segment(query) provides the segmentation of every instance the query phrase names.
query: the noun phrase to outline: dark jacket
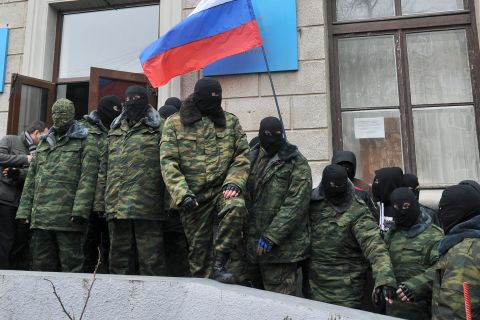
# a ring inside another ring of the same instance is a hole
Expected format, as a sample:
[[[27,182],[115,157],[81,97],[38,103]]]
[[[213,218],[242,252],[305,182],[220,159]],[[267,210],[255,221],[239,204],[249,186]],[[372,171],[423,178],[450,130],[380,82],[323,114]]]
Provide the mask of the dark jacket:
[[[22,169],[19,177],[15,179],[3,176],[3,169],[8,167],[21,168],[26,168],[28,164],[27,156],[29,152],[28,144],[24,133],[17,136],[11,135],[4,136],[0,141],[0,204],[9,205],[9,206],[18,207],[21,195],[26,174],[26,170]]]
[[[311,171],[307,161],[294,145],[286,143],[272,159],[265,159],[268,163],[263,171],[257,173],[258,162],[265,158],[265,153],[258,145],[250,152],[250,158],[252,165],[252,171],[247,184],[248,193],[247,198],[247,205],[250,215],[247,248],[247,255],[252,263],[290,263],[307,259],[310,241],[308,211],[312,184]],[[261,236],[265,236],[275,243],[271,252],[259,258],[255,249],[257,243]]]

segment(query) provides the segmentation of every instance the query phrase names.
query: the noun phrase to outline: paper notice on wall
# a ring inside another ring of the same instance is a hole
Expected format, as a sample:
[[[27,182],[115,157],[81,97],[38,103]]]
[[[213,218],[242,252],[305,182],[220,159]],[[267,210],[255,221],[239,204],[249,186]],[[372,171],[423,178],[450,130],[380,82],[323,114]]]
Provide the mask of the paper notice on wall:
[[[381,138],[385,138],[385,122],[383,117],[379,117],[375,118],[354,118],[354,125],[355,139],[364,139]]]

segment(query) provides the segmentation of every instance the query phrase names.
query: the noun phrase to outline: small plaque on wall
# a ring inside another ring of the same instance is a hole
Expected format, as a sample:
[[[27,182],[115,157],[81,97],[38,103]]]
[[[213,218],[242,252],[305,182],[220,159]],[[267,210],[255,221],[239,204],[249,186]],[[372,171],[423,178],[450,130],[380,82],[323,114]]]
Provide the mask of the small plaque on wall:
[[[252,0],[255,13],[259,26],[271,71],[291,71],[298,70],[298,55],[296,9],[296,0]],[[210,76],[227,75],[268,72],[267,71],[261,47],[249,50],[243,53],[222,59],[204,68],[204,76]]]

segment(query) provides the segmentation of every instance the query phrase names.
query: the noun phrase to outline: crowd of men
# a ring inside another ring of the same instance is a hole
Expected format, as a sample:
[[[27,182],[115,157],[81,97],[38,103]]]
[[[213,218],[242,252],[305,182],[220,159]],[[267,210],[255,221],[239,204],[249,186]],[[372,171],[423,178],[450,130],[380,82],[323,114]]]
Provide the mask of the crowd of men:
[[[193,92],[184,102],[172,97],[158,111],[148,104],[147,90],[140,86],[131,86],[126,90],[123,104],[117,96],[107,96],[100,100],[96,109],[76,122],[74,104],[66,99],[57,99],[52,108],[53,126],[49,129],[40,121],[33,122],[20,136],[6,136],[0,142],[0,165],[4,173],[0,178],[0,268],[46,271],[110,273],[211,278],[224,283],[239,284],[290,295],[300,294],[307,298],[348,307],[368,310],[408,319],[465,319],[463,282],[469,283],[472,318],[480,318],[480,185],[474,181],[463,181],[444,190],[437,212],[419,203],[419,183],[416,176],[403,173],[400,168],[383,168],[376,171],[372,187],[356,178],[356,157],[351,151],[336,152],[331,163],[324,169],[320,185],[313,186],[309,164],[298,148],[287,141],[282,124],[278,118],[268,117],[261,121],[258,136],[249,143],[237,117],[221,109],[222,91],[219,81],[203,77],[196,84]]]

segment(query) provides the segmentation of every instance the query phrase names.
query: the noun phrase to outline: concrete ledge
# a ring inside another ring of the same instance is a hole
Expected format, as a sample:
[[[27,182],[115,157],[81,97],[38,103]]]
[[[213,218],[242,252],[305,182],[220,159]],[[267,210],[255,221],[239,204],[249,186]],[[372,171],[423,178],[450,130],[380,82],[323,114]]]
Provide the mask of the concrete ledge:
[[[170,319],[174,320],[193,319],[246,319],[250,320],[263,319],[294,320],[300,319],[331,320],[375,320],[392,318],[293,297],[237,286],[224,285],[207,279],[195,279],[156,277],[98,275],[83,319]],[[44,278],[52,281],[67,310],[78,319],[80,315],[92,278],[91,274],[47,273],[11,271],[0,271],[0,319],[66,319],[49,283]]]

